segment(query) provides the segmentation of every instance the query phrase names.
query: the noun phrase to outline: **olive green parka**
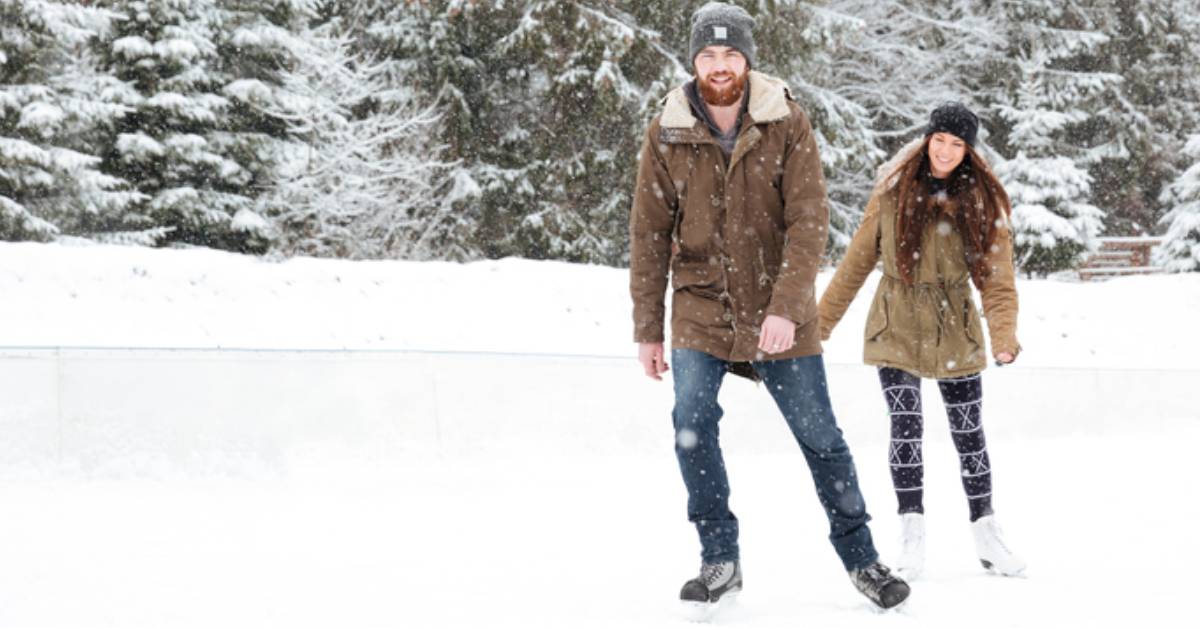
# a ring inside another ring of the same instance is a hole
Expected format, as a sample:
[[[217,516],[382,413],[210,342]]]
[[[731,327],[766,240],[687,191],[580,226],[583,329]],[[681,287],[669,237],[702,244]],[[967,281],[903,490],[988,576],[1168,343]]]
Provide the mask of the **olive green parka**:
[[[951,197],[940,214],[925,227],[911,286],[903,280],[897,266],[896,227],[898,192],[896,181],[880,178],[869,201],[861,223],[819,304],[821,339],[827,339],[876,265],[882,259],[882,276],[868,314],[864,332],[864,362],[871,365],[893,367],[922,377],[944,379],[979,373],[987,366],[988,356],[981,320],[971,290],[972,283],[964,241],[950,216],[958,208]],[[993,247],[984,257],[992,272],[978,289],[987,318],[993,354],[1010,353],[1015,357],[1021,349],[1016,337],[1018,302],[1014,276],[1011,230],[1007,218],[999,222]],[[905,147],[880,173],[887,177],[913,150],[921,150],[924,142],[916,141]]]

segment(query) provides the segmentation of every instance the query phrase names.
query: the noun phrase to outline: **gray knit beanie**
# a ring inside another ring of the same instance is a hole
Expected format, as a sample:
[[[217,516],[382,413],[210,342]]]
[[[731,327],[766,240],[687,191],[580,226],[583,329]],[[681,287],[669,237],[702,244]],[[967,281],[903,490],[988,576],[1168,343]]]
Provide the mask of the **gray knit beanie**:
[[[700,8],[693,14],[692,22],[689,59],[693,65],[696,57],[703,48],[710,45],[727,46],[738,50],[747,60],[750,67],[756,66],[756,48],[752,31],[755,24],[754,18],[741,7],[721,2],[711,1]]]

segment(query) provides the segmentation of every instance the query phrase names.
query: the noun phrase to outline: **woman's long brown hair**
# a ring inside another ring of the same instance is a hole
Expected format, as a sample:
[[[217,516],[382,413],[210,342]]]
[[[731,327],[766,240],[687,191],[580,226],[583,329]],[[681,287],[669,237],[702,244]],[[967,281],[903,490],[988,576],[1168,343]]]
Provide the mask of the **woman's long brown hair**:
[[[947,177],[947,202],[941,202],[928,191],[924,179],[929,176],[928,136],[919,149],[898,165],[888,178],[895,180],[898,193],[896,260],[899,272],[906,283],[913,284],[913,274],[926,225],[942,211],[952,215],[965,245],[970,274],[977,287],[981,287],[991,273],[986,254],[993,246],[999,228],[1011,213],[1011,202],[1003,187],[982,158],[967,144],[963,162]]]

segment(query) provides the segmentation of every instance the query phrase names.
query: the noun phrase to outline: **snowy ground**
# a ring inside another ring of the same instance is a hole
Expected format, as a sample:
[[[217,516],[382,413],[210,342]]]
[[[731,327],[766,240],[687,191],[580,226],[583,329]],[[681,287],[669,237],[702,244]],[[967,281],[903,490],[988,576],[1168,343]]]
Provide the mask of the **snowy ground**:
[[[0,243],[0,427],[7,436],[0,445],[0,626],[623,626],[684,626],[673,598],[697,565],[697,544],[684,516],[684,495],[671,450],[669,383],[645,380],[631,358],[625,275],[618,270],[513,260],[465,265],[297,260],[275,263],[212,252]],[[997,511],[1012,543],[1031,563],[1027,579],[985,577],[974,559],[955,460],[940,405],[927,385],[927,506],[930,531],[928,572],[901,611],[878,614],[852,590],[832,552],[803,461],[764,392],[743,381],[726,383],[724,429],[748,589],[720,623],[737,626],[871,626],[1186,625],[1200,518],[1190,463],[1200,432],[1195,312],[1200,311],[1200,275],[1131,278],[1091,284],[1023,280],[1020,338],[1027,349],[1015,366],[988,370],[984,419],[995,469]],[[835,407],[858,463],[878,545],[886,558],[893,553],[896,524],[886,465],[886,416],[871,370],[857,364],[867,288],[826,350]]]

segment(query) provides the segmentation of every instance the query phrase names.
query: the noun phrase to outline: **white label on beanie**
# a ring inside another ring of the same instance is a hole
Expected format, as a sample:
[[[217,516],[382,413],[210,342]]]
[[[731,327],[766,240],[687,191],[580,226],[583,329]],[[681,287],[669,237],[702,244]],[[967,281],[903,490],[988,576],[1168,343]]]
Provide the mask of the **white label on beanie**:
[[[713,37],[716,39],[720,39],[722,40],[727,39],[727,28],[723,26],[713,26]]]

